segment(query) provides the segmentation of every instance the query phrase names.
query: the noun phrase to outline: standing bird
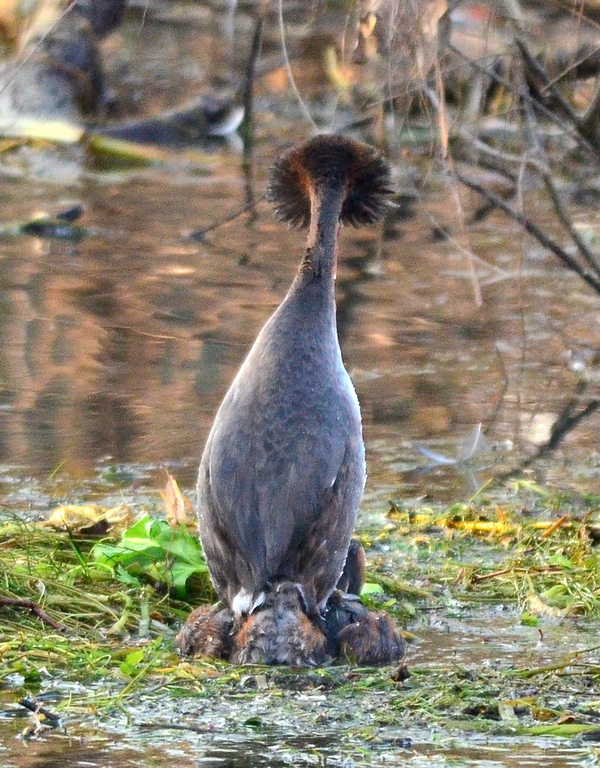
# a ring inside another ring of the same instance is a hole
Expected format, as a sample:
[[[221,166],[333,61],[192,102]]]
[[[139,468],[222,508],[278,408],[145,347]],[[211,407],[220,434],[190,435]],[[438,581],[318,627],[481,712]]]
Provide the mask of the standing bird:
[[[342,360],[336,328],[335,279],[340,224],[349,223],[357,227],[375,222],[385,213],[391,192],[389,168],[385,160],[369,146],[341,136],[322,134],[291,149],[274,164],[268,193],[280,220],[309,231],[306,250],[287,296],[262,329],[219,408],[201,460],[198,483],[198,515],[201,540],[216,593],[230,611],[235,631],[240,629],[234,659],[270,662],[302,660],[302,647],[310,646],[303,661],[320,664],[325,640],[320,637],[326,604],[343,572],[365,482],[365,458],[358,398]],[[269,649],[244,653],[244,637],[251,637],[250,645]],[[308,618],[317,635],[307,640]],[[295,629],[289,626],[290,613],[296,616]],[[284,648],[287,640],[295,646],[293,652]],[[276,637],[263,642],[269,631]]]

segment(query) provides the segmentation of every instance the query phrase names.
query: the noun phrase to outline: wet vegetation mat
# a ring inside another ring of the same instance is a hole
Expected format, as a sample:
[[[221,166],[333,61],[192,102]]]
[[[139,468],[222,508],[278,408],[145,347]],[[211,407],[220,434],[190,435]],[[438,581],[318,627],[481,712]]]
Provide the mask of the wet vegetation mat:
[[[133,514],[125,505],[109,509],[90,504],[59,507],[47,522],[29,523],[6,511],[0,529],[0,685],[1,717],[21,739],[12,745],[97,742],[126,740],[119,755],[98,765],[126,765],[123,756],[134,742],[177,744],[185,751],[209,750],[218,764],[245,745],[259,756],[232,765],[324,764],[330,765],[379,764],[384,755],[394,764],[425,765],[435,753],[440,765],[478,764],[486,749],[515,750],[572,750],[555,765],[593,765],[600,733],[600,644],[597,639],[600,613],[600,516],[598,500],[551,495],[532,485],[517,488],[509,504],[477,502],[438,509],[390,504],[389,511],[362,519],[361,538],[368,552],[370,572],[363,599],[374,607],[392,613],[411,641],[406,664],[398,668],[359,668],[351,663],[317,669],[233,666],[210,659],[180,659],[173,648],[176,631],[194,605],[213,600],[203,555],[187,521],[186,504],[175,487],[167,506],[167,520]],[[461,763],[459,745],[479,743],[477,762]],[[561,736],[560,747],[548,739]]]

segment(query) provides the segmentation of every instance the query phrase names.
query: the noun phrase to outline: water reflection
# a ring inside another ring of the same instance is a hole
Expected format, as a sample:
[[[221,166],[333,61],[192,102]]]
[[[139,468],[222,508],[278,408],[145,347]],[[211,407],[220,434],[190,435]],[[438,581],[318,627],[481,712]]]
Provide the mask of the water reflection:
[[[537,745],[531,738],[526,740],[471,734],[467,743],[460,735],[447,735],[411,728],[412,739],[405,738],[395,729],[383,738],[369,741],[368,749],[355,746],[351,741],[340,746],[337,736],[283,737],[274,734],[273,739],[236,737],[192,742],[187,736],[175,740],[157,732],[151,743],[129,739],[124,743],[117,737],[109,744],[103,739],[95,739],[96,743],[87,745],[75,737],[51,735],[40,742],[18,743],[4,751],[4,768],[130,768],[149,768],[176,763],[183,768],[283,768],[290,765],[305,766],[333,766],[342,767],[379,764],[425,768],[436,765],[440,768],[461,765],[477,768],[517,768],[543,765],[547,768],[564,768],[582,765],[589,751],[584,748],[567,746],[559,740],[539,739]]]

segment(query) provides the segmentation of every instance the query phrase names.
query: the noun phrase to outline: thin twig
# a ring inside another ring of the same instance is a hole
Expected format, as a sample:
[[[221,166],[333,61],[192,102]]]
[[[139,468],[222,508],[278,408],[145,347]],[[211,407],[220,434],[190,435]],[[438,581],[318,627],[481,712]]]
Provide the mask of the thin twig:
[[[553,534],[557,529],[561,527],[570,520],[570,514],[565,514],[557,520],[548,528],[541,534],[541,538],[547,538]]]
[[[23,599],[0,596],[0,607],[8,606],[26,608],[36,615],[44,622],[58,631],[62,631],[66,630],[66,626],[61,624],[52,618],[39,606],[31,600],[27,599]]]
[[[578,115],[556,86],[553,84],[545,70],[540,64],[530,50],[525,39],[520,34],[515,37],[515,42],[526,64],[534,75],[540,79],[547,92],[560,108],[567,119],[572,123],[575,128],[579,128],[580,119]]]
[[[550,439],[539,447],[537,451],[515,467],[496,476],[494,482],[503,482],[521,474],[526,469],[539,460],[549,455],[556,449],[566,436],[584,420],[600,408],[600,399],[594,398],[590,399],[582,409],[574,413],[574,408],[579,405],[579,397],[574,397],[569,402],[552,427]],[[581,391],[576,394],[581,394]]]
[[[230,214],[218,220],[212,224],[202,229],[195,230],[188,234],[188,238],[194,241],[199,242],[204,238],[206,234],[232,222],[253,208],[259,202],[265,199],[266,194],[262,194],[258,199],[254,200],[251,204],[247,204]]]
[[[480,64],[451,43],[447,43],[447,48],[469,64],[473,68],[485,74],[491,79],[501,85],[509,92],[530,103],[549,120],[562,129],[569,137],[575,141],[584,149],[591,154],[597,159],[599,152],[598,148],[568,122],[558,115],[529,93],[523,93],[517,92],[512,84],[491,68]]]
[[[571,220],[564,207],[552,176],[547,166],[537,159],[524,155],[520,156],[493,148],[473,135],[467,129],[460,127],[458,131],[460,137],[475,149],[495,160],[511,164],[526,165],[536,172],[541,178],[547,190],[559,219],[579,249],[583,257],[596,273],[600,273],[600,265],[595,253],[591,250]],[[493,170],[499,170],[492,165]]]
[[[595,254],[589,247],[573,223],[564,207],[552,176],[548,167],[546,150],[539,137],[540,132],[535,111],[530,104],[526,104],[525,109],[530,133],[538,158],[529,163],[542,179],[561,223],[575,243],[584,259],[596,274],[600,277],[600,265]]]
[[[540,164],[535,164],[534,166],[537,172],[541,177],[552,201],[555,210],[561,222],[576,244],[585,260],[594,270],[598,274],[600,274],[600,265],[595,254],[589,247],[569,217],[565,210],[557,190],[553,179],[547,168]]]
[[[278,0],[278,20],[281,44],[287,76],[293,91],[298,101],[300,107],[306,118],[316,132],[318,128],[307,107],[301,95],[297,86],[291,69],[291,65],[286,42],[285,28],[283,16],[283,0]]]
[[[464,246],[449,232],[442,228],[434,216],[428,211],[424,212],[431,225],[439,231],[442,239],[452,244],[461,254],[477,263],[484,268],[491,271],[496,275],[495,279],[502,280],[510,278],[513,276],[511,272],[508,272],[497,266],[484,260],[476,254],[471,249]]]
[[[596,292],[600,294],[600,279],[578,263],[572,256],[547,235],[535,224],[523,214],[517,211],[510,206],[500,197],[485,187],[456,170],[455,174],[459,181],[492,203],[523,227],[526,231],[537,239],[541,245],[555,254],[566,265],[592,287]]]
[[[437,82],[438,93],[434,93],[432,89],[426,88],[424,92],[431,105],[437,111],[440,122],[440,137],[442,146],[443,156],[447,161],[452,171],[454,171],[454,165],[451,159],[447,157],[448,132],[448,127],[443,96],[443,84],[440,73]],[[475,303],[477,307],[481,307],[483,303],[480,284],[475,266],[471,249],[464,249],[467,256],[468,269],[473,291]],[[453,189],[457,211],[461,222],[463,232],[466,232],[464,212],[457,185],[453,185]]]
[[[478,583],[499,577],[513,572],[518,569],[507,568],[499,570],[480,575],[476,574],[471,577],[471,581],[474,583]]]

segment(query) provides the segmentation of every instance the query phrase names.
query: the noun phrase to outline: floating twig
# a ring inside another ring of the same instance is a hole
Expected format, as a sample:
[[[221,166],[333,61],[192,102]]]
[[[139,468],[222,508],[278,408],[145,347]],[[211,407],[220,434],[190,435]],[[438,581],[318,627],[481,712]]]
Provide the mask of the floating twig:
[[[546,538],[553,534],[557,529],[563,526],[566,522],[570,520],[570,514],[565,514],[555,522],[541,534],[541,538]]]
[[[17,703],[37,716],[41,715],[47,719],[52,727],[56,728],[56,727],[60,726],[61,720],[60,716],[47,709],[36,700],[27,699],[23,699]]]
[[[260,202],[266,197],[265,193],[256,200],[254,200],[250,203],[243,206],[232,213],[201,229],[195,230],[188,234],[188,238],[196,242],[201,242],[208,233],[234,221],[248,211],[253,209],[256,203]]]

